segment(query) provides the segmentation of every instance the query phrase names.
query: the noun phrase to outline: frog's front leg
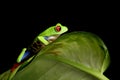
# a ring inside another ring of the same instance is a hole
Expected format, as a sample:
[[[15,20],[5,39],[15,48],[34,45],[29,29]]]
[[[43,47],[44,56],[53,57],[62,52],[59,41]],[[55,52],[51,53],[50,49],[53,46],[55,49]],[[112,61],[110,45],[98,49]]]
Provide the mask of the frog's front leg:
[[[38,36],[38,38],[44,45],[48,45],[50,43],[44,38],[46,37],[40,36]]]

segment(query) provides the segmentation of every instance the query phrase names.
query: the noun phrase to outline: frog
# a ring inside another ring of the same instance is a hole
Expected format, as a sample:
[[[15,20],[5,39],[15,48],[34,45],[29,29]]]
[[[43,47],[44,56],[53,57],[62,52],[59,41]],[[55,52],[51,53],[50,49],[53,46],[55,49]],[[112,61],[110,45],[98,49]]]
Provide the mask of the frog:
[[[33,43],[27,48],[23,48],[20,54],[17,59],[17,62],[20,63],[20,62],[25,60],[23,59],[27,59],[27,56],[31,55],[29,54],[33,54],[33,55],[39,52],[42,48],[56,40],[60,35],[68,31],[68,27],[61,25],[63,24],[58,23],[54,26],[52,26],[47,29],[41,33],[39,34],[38,35],[33,41]]]
[[[14,64],[10,70],[11,70],[11,73],[8,79],[9,80],[11,80],[13,77],[17,72],[18,70],[19,72],[20,68],[24,68],[24,66],[25,66],[32,61],[37,53],[46,46],[55,41],[59,36],[68,31],[68,27],[64,26],[60,23],[58,23],[54,26],[52,26],[48,28],[39,34],[37,34],[39,35],[35,37],[33,41],[27,48],[23,48],[17,59],[16,63]]]

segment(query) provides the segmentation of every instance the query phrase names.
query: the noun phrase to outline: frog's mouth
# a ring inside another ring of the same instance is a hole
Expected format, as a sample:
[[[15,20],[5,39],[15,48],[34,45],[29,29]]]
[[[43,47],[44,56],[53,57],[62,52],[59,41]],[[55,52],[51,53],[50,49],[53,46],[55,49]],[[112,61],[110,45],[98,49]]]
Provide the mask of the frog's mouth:
[[[52,42],[56,40],[60,35],[51,35],[53,36],[49,36],[47,40],[49,41],[47,42]]]

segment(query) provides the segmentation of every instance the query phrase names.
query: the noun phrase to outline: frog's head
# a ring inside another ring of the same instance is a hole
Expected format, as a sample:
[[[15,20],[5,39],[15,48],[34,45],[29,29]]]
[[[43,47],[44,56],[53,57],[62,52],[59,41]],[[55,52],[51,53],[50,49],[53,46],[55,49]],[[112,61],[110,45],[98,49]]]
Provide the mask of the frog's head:
[[[55,40],[62,34],[68,31],[68,28],[67,27],[62,25],[59,23],[57,23],[54,27],[53,25],[50,29],[52,30],[48,30],[52,32],[50,32],[51,34],[49,36],[48,41],[52,41],[51,42]]]
[[[55,27],[54,25],[54,29],[56,33],[54,34],[61,34],[68,31],[68,28],[67,27],[62,25],[59,23],[57,23]]]

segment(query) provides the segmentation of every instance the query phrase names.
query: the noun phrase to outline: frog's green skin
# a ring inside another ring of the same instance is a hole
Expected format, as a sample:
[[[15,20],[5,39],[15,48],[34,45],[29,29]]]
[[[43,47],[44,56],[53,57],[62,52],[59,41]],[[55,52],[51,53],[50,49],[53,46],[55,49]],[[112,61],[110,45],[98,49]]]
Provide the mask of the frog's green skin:
[[[43,32],[38,35],[35,40],[38,39],[46,45],[47,45],[50,43],[43,37],[48,36],[53,36],[57,38],[57,37],[67,31],[68,31],[68,28],[66,26],[62,26],[59,22],[58,24],[55,25],[57,26],[53,26],[47,29]],[[62,27],[61,28],[60,32],[59,30],[58,32],[55,28],[58,26]]]
[[[47,29],[41,33],[34,39],[32,44],[38,41],[42,42],[43,44],[42,45],[46,46],[47,45],[55,40],[62,34],[68,31],[68,28],[67,27],[62,25],[59,23],[58,23],[54,26],[52,26]],[[17,59],[17,63],[20,63],[23,56],[24,56],[25,52],[27,49],[28,48],[23,48],[23,49]],[[11,74],[8,80],[11,80],[13,76],[14,76],[21,66],[22,64],[18,66]],[[27,64],[28,63],[33,59],[34,55],[33,56],[29,58],[29,59],[24,62],[24,64]]]
[[[47,45],[55,40],[62,34],[68,31],[68,28],[65,26],[63,26],[59,23],[58,23],[54,26],[52,26],[47,29],[38,35],[34,40],[32,44],[32,49],[32,50],[36,50],[32,52],[36,53],[34,52],[37,52],[35,51],[42,47],[43,46]],[[17,60],[18,63],[21,62],[22,57],[23,57],[25,52],[27,49],[28,48],[23,48],[23,49],[19,56]],[[33,44],[37,44],[38,45],[36,49],[36,47],[33,47]],[[39,42],[37,41],[42,42],[42,46],[41,47],[41,43],[40,45],[36,42]],[[31,45],[30,48],[31,50]]]

